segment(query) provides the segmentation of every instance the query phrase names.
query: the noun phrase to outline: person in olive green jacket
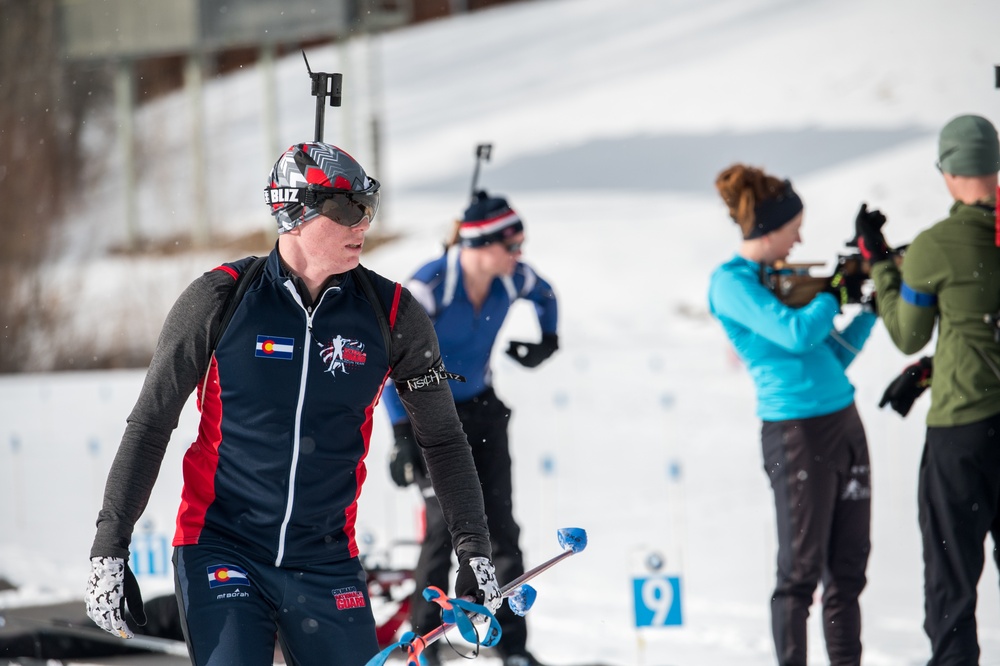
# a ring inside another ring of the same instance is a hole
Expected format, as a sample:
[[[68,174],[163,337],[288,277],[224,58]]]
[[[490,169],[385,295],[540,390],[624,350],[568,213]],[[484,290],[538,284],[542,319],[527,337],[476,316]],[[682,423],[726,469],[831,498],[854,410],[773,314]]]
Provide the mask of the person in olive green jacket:
[[[879,225],[858,215],[859,250],[872,262],[871,274],[877,290],[879,314],[893,342],[903,353],[914,354],[926,346],[938,324],[925,444],[919,472],[918,509],[923,542],[925,607],[924,629],[930,638],[933,654],[929,664],[978,664],[979,652],[976,623],[977,586],[984,564],[984,543],[987,532],[993,534],[993,556],[1000,567],[997,545],[1000,534],[1000,344],[994,338],[994,329],[983,318],[1000,310],[1000,251],[996,214],[1000,145],[995,127],[981,116],[965,115],[952,119],[940,132],[938,167],[955,202],[946,218],[918,234],[907,250],[899,269],[891,259]]]

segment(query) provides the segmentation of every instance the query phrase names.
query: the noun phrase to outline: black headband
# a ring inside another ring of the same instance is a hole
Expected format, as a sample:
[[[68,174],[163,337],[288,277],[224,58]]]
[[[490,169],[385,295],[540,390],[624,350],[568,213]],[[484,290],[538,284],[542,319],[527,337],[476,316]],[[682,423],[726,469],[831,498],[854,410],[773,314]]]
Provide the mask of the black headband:
[[[784,191],[776,198],[759,202],[754,208],[755,225],[748,234],[743,235],[745,240],[758,238],[778,229],[790,221],[803,210],[803,203],[792,187],[790,181],[784,180]]]

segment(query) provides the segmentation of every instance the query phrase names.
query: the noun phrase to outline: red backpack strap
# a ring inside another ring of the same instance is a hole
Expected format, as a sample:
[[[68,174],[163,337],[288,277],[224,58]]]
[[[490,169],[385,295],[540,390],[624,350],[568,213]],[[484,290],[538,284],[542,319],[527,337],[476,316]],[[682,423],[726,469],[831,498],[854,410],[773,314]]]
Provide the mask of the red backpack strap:
[[[231,266],[224,264],[212,269],[214,271],[221,271],[226,273],[233,277],[234,281],[238,279],[240,273]]]
[[[389,315],[389,326],[391,331],[394,327],[395,322],[398,313],[398,309],[402,291],[402,285],[398,281],[395,285],[393,300]]]

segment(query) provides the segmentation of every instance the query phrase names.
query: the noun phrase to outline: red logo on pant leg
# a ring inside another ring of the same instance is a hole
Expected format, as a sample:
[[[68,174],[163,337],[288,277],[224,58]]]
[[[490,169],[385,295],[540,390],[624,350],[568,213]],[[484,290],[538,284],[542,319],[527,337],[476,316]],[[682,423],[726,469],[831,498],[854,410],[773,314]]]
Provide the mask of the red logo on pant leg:
[[[362,608],[366,606],[366,601],[364,595],[353,586],[348,588],[334,589],[332,591],[338,610],[345,610],[355,608]]]

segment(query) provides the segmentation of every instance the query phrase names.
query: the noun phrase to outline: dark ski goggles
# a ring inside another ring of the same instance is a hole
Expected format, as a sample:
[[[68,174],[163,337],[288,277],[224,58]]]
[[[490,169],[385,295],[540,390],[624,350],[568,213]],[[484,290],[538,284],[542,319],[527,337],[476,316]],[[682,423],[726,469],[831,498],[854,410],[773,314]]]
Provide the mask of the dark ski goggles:
[[[377,212],[380,197],[379,193],[380,183],[373,178],[369,178],[371,184],[367,190],[359,191],[343,190],[319,186],[311,184],[303,188],[302,201],[303,205],[316,210],[322,215],[329,218],[342,226],[353,227],[361,223],[366,216],[372,222]]]
[[[513,255],[522,250],[524,242],[523,240],[518,242],[504,243],[503,245],[505,249],[508,253]]]
[[[361,223],[366,216],[370,222],[374,219],[378,208],[380,183],[373,178],[368,177],[371,184],[366,190],[358,191],[337,189],[310,184],[303,188],[266,188],[265,193],[267,202],[273,205],[282,203],[293,204],[297,203],[309,208],[345,227],[354,227]]]

